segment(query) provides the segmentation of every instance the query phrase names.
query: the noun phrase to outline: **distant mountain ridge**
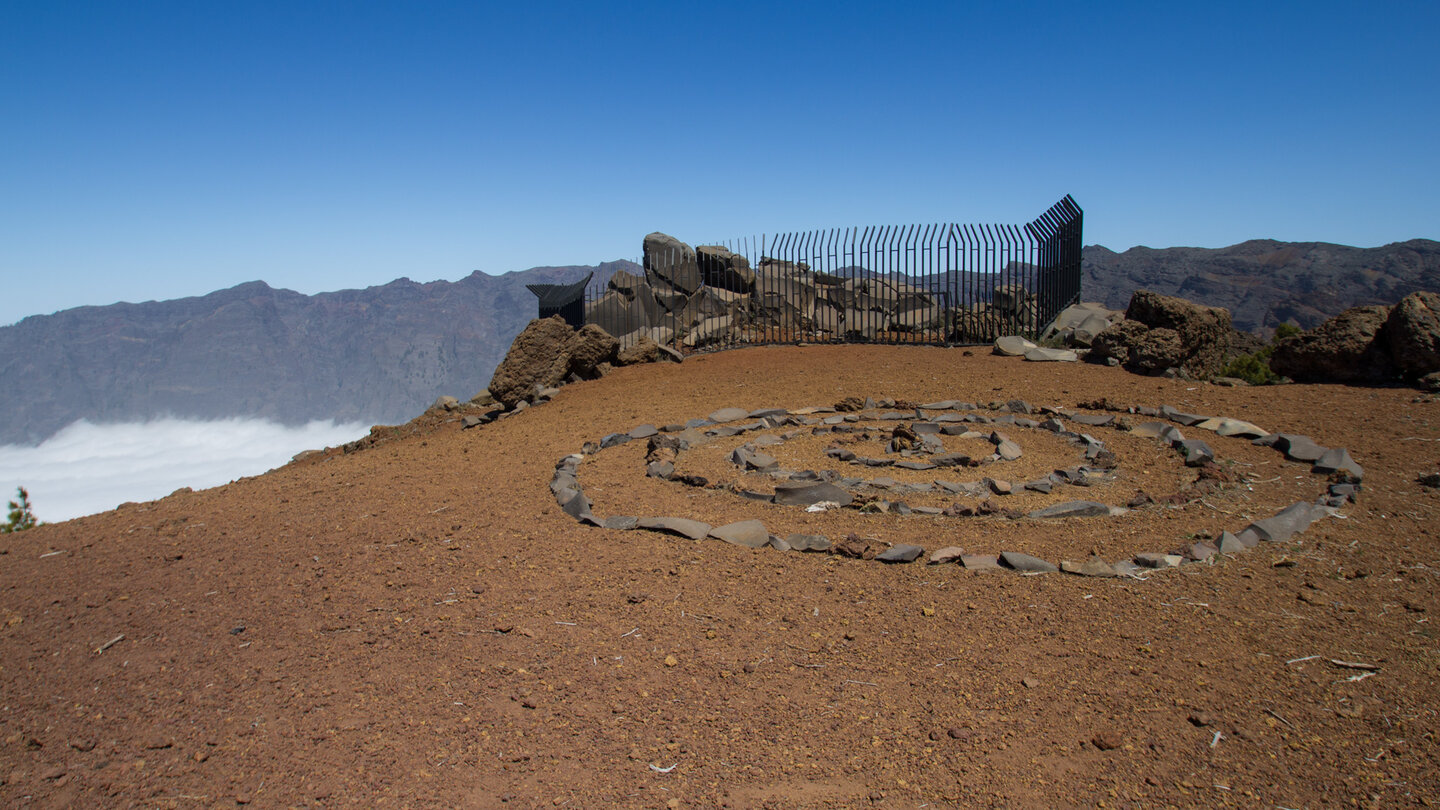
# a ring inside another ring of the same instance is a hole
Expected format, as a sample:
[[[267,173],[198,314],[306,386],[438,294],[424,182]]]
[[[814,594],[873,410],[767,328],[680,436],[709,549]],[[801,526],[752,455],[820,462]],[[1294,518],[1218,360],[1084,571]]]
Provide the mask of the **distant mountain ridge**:
[[[96,422],[140,421],[166,415],[191,418],[260,417],[292,425],[312,420],[395,422],[411,418],[441,394],[468,397],[483,389],[513,338],[536,314],[536,300],[525,284],[570,282],[596,270],[598,277],[638,266],[624,260],[595,266],[541,267],[494,277],[478,272],[460,280],[419,283],[403,278],[381,286],[307,295],[253,281],[202,296],[155,302],[80,307],[45,316],[32,316],[0,330],[0,375],[13,382],[0,388],[0,444],[38,443],[81,417]]]
[[[525,284],[574,282],[593,271],[601,284],[617,270],[642,271],[634,262],[618,261],[591,266],[543,267],[497,276],[476,273],[454,282],[417,283],[403,278],[382,286],[306,295],[253,281],[203,296],[166,301],[77,308],[0,327],[0,444],[37,443],[82,417],[95,422],[140,421],[166,415],[195,418],[262,417],[288,424],[324,419],[388,423],[408,420],[440,395],[470,396],[484,388],[513,338],[537,314],[537,302]],[[1123,309],[1135,289],[1148,289],[1230,309],[1237,328],[1255,332],[1291,319],[1307,329],[1353,305],[1391,304],[1415,290],[1440,291],[1440,242],[1419,239],[1375,248],[1256,240],[1221,249],[1136,247],[1119,254],[1097,245],[1082,249],[1083,298]]]
[[[1139,246],[1119,254],[1098,245],[1082,249],[1083,297],[1116,308],[1125,307],[1133,290],[1143,288],[1230,310],[1235,327],[1250,332],[1272,329],[1287,319],[1308,330],[1349,307],[1393,303],[1416,290],[1440,291],[1440,243],[1423,238],[1372,248],[1360,248],[1318,242],[1296,243],[1257,239],[1220,249],[1177,247],[1158,250]]]

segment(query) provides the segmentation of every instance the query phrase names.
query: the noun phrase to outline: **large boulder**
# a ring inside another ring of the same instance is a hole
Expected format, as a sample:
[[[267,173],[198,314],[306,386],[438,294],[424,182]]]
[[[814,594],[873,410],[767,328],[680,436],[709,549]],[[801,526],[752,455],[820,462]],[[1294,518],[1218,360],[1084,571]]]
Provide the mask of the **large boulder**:
[[[1113,359],[1124,365],[1130,362],[1131,348],[1150,330],[1145,325],[1134,321],[1122,320],[1101,331],[1093,338],[1088,359],[1095,362]]]
[[[1353,383],[1381,382],[1394,376],[1395,369],[1383,341],[1378,340],[1391,313],[1390,307],[1381,306],[1364,306],[1349,309],[1311,330],[1283,340],[1277,344],[1268,364],[1275,373],[1303,382],[1330,382]]]
[[[1390,356],[1398,368],[1408,377],[1417,378],[1440,370],[1440,294],[1432,292],[1416,292],[1404,298],[1394,306],[1385,325],[1384,333]]]
[[[1185,299],[1138,289],[1132,296],[1126,312],[1126,319],[1136,321],[1148,327],[1175,330],[1182,348],[1180,367],[1196,378],[1210,378],[1218,375],[1223,368],[1230,353],[1231,318],[1228,310],[1196,304]]]
[[[700,246],[695,249],[701,278],[706,285],[738,293],[748,293],[753,290],[755,283],[755,273],[750,267],[748,258],[720,246]]]
[[[575,333],[559,314],[548,318],[532,320],[512,343],[505,357],[496,369],[488,388],[491,395],[508,409],[512,409],[522,401],[528,402],[533,398],[538,389],[554,387],[563,381],[569,370],[570,357],[565,348]]]
[[[585,379],[593,379],[601,375],[599,368],[602,363],[612,362],[616,357],[619,341],[596,324],[586,324],[570,336],[563,349],[567,358],[567,371]]]
[[[701,286],[703,280],[700,273],[695,251],[687,244],[667,234],[656,232],[645,236],[643,243],[643,264],[647,278],[653,286],[660,287],[660,282],[686,294],[692,293]]]
[[[616,364],[622,366],[633,365],[656,362],[661,358],[661,351],[659,346],[652,338],[647,331],[636,335],[634,339],[628,342],[627,346],[619,351],[617,355]]]

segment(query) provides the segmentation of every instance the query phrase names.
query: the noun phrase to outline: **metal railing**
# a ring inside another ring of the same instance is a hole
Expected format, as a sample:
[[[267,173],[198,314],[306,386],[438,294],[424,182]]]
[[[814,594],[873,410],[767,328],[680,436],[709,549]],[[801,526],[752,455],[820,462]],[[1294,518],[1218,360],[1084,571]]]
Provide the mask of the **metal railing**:
[[[1069,195],[1026,226],[941,224],[834,229],[728,241],[693,248],[657,234],[647,238],[642,274],[621,271],[588,285],[584,294],[584,321],[600,325],[628,346],[643,336],[691,353],[751,345],[806,342],[861,342],[968,345],[989,343],[1001,335],[1020,334],[1036,340],[1061,310],[1080,299],[1083,212]]]

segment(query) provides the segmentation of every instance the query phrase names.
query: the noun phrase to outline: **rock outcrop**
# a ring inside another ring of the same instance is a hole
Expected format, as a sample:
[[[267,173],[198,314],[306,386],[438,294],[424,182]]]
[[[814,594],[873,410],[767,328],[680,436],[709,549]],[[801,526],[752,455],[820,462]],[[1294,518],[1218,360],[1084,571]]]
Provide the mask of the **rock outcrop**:
[[[1303,382],[1332,382],[1354,384],[1380,384],[1404,380],[1427,387],[1430,377],[1440,371],[1440,293],[1416,292],[1405,297],[1392,307],[1370,306],[1352,308],[1306,332],[1278,342],[1270,361],[1270,368],[1278,374]]]
[[[488,388],[491,395],[508,409],[512,409],[522,401],[531,401],[540,389],[553,387],[561,383],[569,370],[569,355],[567,348],[576,333],[559,315],[543,319],[535,319],[516,337],[505,357],[496,369]]]
[[[1232,329],[1229,313],[1223,309],[1200,305],[1183,299],[1142,290],[1133,295],[1124,319],[1093,336],[1090,358],[1097,361],[1113,359],[1132,371],[1145,374],[1159,374],[1173,368],[1182,370],[1192,377],[1203,379],[1218,376],[1229,356]]]
[[[1270,358],[1270,367],[1275,373],[1303,382],[1379,383],[1394,377],[1395,368],[1383,343],[1377,339],[1391,313],[1390,308],[1382,306],[1363,306],[1349,309],[1314,329],[1281,341]]]
[[[1385,323],[1384,332],[1385,340],[1390,356],[1396,367],[1409,378],[1417,378],[1440,371],[1440,294],[1432,292],[1416,292],[1400,300],[1394,307]]]

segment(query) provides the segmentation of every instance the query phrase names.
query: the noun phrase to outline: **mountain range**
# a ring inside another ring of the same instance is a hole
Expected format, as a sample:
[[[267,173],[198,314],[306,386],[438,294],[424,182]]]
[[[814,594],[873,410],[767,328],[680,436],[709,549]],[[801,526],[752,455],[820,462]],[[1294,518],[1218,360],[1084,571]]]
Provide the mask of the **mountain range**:
[[[94,422],[140,421],[164,415],[195,418],[262,417],[293,425],[315,419],[397,423],[413,416],[441,394],[467,397],[483,389],[513,338],[538,311],[527,284],[572,282],[593,271],[600,282],[618,270],[640,271],[633,262],[619,261],[590,266],[544,267],[492,276],[477,272],[457,281],[416,282],[403,278],[378,287],[305,295],[254,281],[203,296],[156,302],[83,307],[32,317],[0,329],[0,380],[0,444],[35,444],[82,417]],[[1144,288],[1230,309],[1237,329],[1261,332],[1289,320],[1307,329],[1351,306],[1392,303],[1415,290],[1440,290],[1440,242],[1418,239],[1375,248],[1254,240],[1222,249],[1135,247],[1120,254],[1096,245],[1082,250],[1083,298],[1123,309],[1134,290]]]

